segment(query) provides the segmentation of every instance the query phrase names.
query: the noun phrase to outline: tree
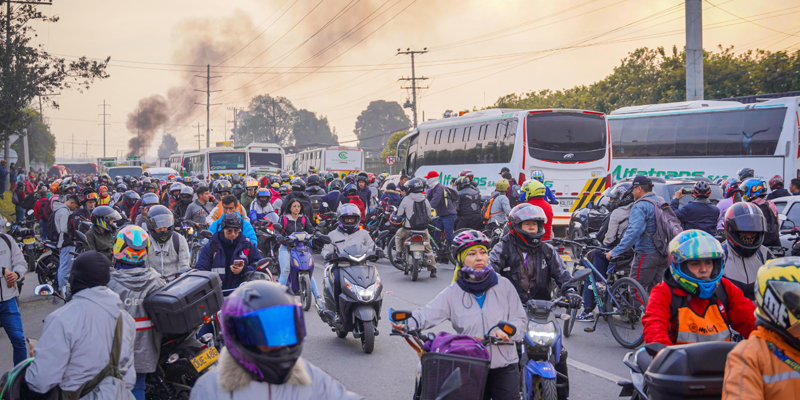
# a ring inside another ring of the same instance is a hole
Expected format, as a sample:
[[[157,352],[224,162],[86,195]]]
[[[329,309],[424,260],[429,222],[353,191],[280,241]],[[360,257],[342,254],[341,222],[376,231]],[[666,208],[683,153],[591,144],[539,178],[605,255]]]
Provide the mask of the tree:
[[[294,144],[293,130],[297,111],[290,101],[283,97],[272,98],[268,95],[259,95],[251,99],[249,109],[240,114],[239,137],[242,144],[248,144],[254,142],[263,142],[276,143],[282,146],[290,146]]]
[[[408,134],[408,132],[404,130],[392,133],[388,140],[387,145],[380,154],[380,158],[385,159],[389,155],[397,155],[397,144],[401,138]]]
[[[334,145],[338,145],[338,137],[332,133],[327,117],[318,118],[315,113],[304,109],[296,111],[293,129],[293,135],[296,147],[309,147],[307,148]]]
[[[29,108],[25,111],[30,114],[32,121],[27,127],[29,157],[31,162],[41,163],[47,166],[51,165],[55,163],[55,153],[56,141],[55,137],[50,131],[49,126],[41,122],[40,113]],[[16,151],[18,155],[18,165],[24,165],[23,148],[23,140],[21,137],[11,145],[11,148]],[[25,166],[27,169],[31,166]]]
[[[39,20],[49,23],[58,22],[58,17],[46,17],[31,4],[23,4],[14,9],[6,8],[7,3],[0,7],[0,20],[9,22],[7,10],[11,10],[10,23],[0,31],[0,139],[5,139],[12,133],[19,132],[34,121],[35,116],[26,110],[36,96],[49,102],[52,107],[58,108],[58,103],[50,97],[67,89],[76,89],[80,91],[87,89],[94,80],[108,77],[106,70],[110,58],[100,61],[89,61],[85,56],[69,62],[62,58],[56,57],[43,50],[43,46],[35,47],[30,45],[31,38],[36,34],[31,20]]]
[[[366,109],[358,117],[355,127],[354,132],[359,140],[359,147],[372,156],[377,156],[387,145],[388,140],[392,133],[410,128],[411,123],[398,102],[389,102],[382,100],[377,100],[371,102]]]
[[[158,149],[158,157],[162,159],[167,159],[172,153],[177,151],[179,146],[177,140],[172,134],[167,133],[162,136],[162,142]]]

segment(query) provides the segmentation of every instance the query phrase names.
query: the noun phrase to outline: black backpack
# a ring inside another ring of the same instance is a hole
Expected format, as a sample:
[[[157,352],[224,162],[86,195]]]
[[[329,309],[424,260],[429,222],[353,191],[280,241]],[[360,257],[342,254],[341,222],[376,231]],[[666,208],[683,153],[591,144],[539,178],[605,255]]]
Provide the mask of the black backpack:
[[[54,242],[58,242],[59,236],[57,228],[55,222],[55,218],[56,212],[54,209],[49,215],[47,219],[46,240]]]
[[[781,246],[778,220],[767,202],[763,204],[756,204],[761,210],[766,222],[766,232],[764,236],[763,245],[766,246]]]
[[[413,214],[408,218],[410,229],[415,230],[425,230],[430,223],[431,219],[426,206],[424,200],[414,202],[413,207]]]

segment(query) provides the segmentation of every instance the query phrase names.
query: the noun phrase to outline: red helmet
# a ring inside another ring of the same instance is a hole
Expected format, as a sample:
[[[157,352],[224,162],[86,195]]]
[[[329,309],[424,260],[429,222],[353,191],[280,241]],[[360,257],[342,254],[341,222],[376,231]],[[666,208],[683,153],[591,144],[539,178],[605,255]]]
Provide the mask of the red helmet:
[[[779,175],[774,175],[769,181],[769,185],[771,190],[774,190],[777,185],[780,185],[782,188],[784,184],[783,178]]]
[[[368,183],[370,183],[370,184],[375,182],[375,175],[372,173],[368,173]]]

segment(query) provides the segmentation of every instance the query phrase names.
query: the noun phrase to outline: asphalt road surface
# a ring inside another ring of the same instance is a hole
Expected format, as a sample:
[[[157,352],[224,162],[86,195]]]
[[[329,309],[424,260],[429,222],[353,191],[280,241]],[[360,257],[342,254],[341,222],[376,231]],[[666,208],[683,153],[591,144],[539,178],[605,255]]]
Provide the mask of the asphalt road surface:
[[[429,278],[427,272],[421,273],[418,282],[412,282],[409,277],[392,267],[385,259],[377,263],[380,275],[384,285],[384,300],[381,320],[378,325],[380,333],[376,338],[375,348],[372,354],[363,354],[359,340],[350,336],[340,340],[317,315],[313,308],[305,314],[308,336],[303,346],[303,356],[339,380],[349,389],[371,399],[408,399],[412,398],[416,367],[419,360],[414,352],[402,338],[389,336],[391,329],[388,322],[389,308],[411,310],[424,306],[452,281],[453,265],[440,266],[439,278]],[[572,336],[563,340],[569,354],[570,399],[618,399],[619,389],[614,381],[629,378],[629,372],[622,362],[622,358],[628,351],[617,344],[605,323],[601,321],[594,333],[586,333],[582,329],[592,324],[576,322]],[[24,294],[20,299],[25,336],[37,338],[41,335],[42,321],[52,310],[61,305],[60,301],[37,298],[31,294],[36,281],[35,275],[27,274]],[[4,331],[0,329],[0,373],[12,368],[12,348]],[[322,271],[319,267],[314,269],[316,280],[322,291]],[[431,331],[454,331],[448,322]],[[323,263],[319,256],[315,256],[315,264],[320,267]]]

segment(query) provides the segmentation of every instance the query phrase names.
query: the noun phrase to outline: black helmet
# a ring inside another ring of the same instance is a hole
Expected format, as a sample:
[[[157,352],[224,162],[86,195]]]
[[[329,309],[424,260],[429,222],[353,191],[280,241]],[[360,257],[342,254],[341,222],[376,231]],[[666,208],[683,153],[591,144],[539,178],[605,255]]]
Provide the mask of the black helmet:
[[[754,172],[753,168],[745,167],[740,169],[737,173],[740,182],[744,182],[746,179],[753,178],[754,176]]]
[[[427,183],[420,178],[414,178],[406,183],[407,191],[409,193],[421,193],[424,191],[425,185]]]
[[[345,196],[357,196],[358,194],[358,190],[357,188],[354,184],[350,183],[343,188],[343,192]]]
[[[116,191],[119,193],[123,193],[127,191],[128,189],[127,185],[124,183],[120,183],[116,185]]]
[[[608,196],[610,200],[610,204],[612,209],[614,209],[625,206],[634,202],[634,197],[631,190],[632,184],[628,182],[619,185],[612,189]]]
[[[305,191],[306,187],[306,183],[300,178],[295,178],[291,183],[291,187],[293,192],[301,192]]]
[[[538,248],[545,233],[545,224],[547,220],[547,216],[540,207],[527,203],[516,205],[508,215],[510,232],[519,246],[529,248]],[[535,221],[538,225],[537,233],[531,233],[522,229],[522,223],[526,221]]]
[[[700,181],[695,183],[693,190],[693,196],[696,198],[706,198],[710,197],[711,193],[711,188],[708,182]]]
[[[342,191],[344,187],[344,182],[340,179],[334,179],[330,182],[329,187],[329,191],[334,191],[334,190],[338,191]]]
[[[237,229],[241,232],[243,224],[242,220],[238,213],[228,213],[223,216],[222,219],[220,230],[223,230],[227,228],[233,228]]]
[[[234,184],[240,184],[241,182],[240,176],[236,175],[232,175],[234,176],[231,176],[231,182]]]
[[[360,210],[355,204],[345,203],[340,206],[337,211],[338,227],[340,230],[346,233],[351,234],[358,230],[361,219],[361,214]],[[353,218],[353,222],[347,222],[343,220],[348,217]]]
[[[149,171],[143,171],[141,175],[143,177],[149,177],[150,175]]]
[[[151,207],[159,204],[159,200],[158,196],[154,193],[145,193],[141,198],[142,202],[142,206],[149,207]]]
[[[761,247],[766,231],[766,221],[761,210],[757,205],[747,202],[735,203],[726,210],[725,215],[725,229],[728,243],[741,257],[751,257]],[[741,236],[741,232],[755,232],[755,236],[751,238],[745,238]]]
[[[101,185],[108,185],[111,181],[111,176],[106,173],[104,173],[99,176],[98,181]]]
[[[110,232],[114,232],[117,228],[117,222],[122,219],[121,215],[114,209],[108,206],[98,206],[92,211],[91,220],[92,224]]]
[[[328,183],[332,182],[337,177],[331,172],[327,172],[325,175],[325,182]]]
[[[27,371],[34,359],[35,358],[28,358],[15,366],[8,372],[4,373],[0,379],[0,393],[2,393],[2,399],[7,400],[15,400],[27,398],[33,398],[24,395],[31,392],[25,379]],[[57,400],[61,398],[61,391],[58,387],[54,387],[44,394],[37,394],[34,398],[45,400]]]
[[[471,186],[472,182],[469,176],[461,176],[457,178],[456,182],[456,186],[458,190],[461,190]]]
[[[162,205],[157,205],[150,208],[147,214],[147,223],[149,234],[162,244],[165,243],[171,239],[174,228],[174,216],[171,210]],[[163,232],[158,232],[157,229],[161,229],[164,228],[169,228]]]
[[[218,194],[222,192],[226,192],[231,193],[231,184],[229,181],[225,180],[218,180],[214,185],[214,190],[215,194]]]
[[[139,194],[132,190],[127,190],[123,195],[123,200],[126,205],[131,208],[135,206],[137,202],[141,199]]]
[[[279,284],[262,280],[257,280],[246,283],[235,290],[226,298],[221,311],[224,346],[231,349],[230,354],[256,381],[274,384],[283,384],[287,382],[296,363],[302,353],[302,343],[306,335],[305,323],[301,307],[286,287]],[[267,346],[273,349],[268,352],[260,352],[257,346]]]
[[[291,179],[290,175],[286,172],[281,172],[280,174],[280,178],[282,183],[288,183],[292,180]]]
[[[279,187],[278,191],[280,196],[282,197],[286,196],[289,192],[290,191],[290,187],[288,185],[284,184],[283,184]]]
[[[368,173],[361,171],[356,178],[356,182],[365,182],[365,184],[368,183],[369,179]]]
[[[315,186],[319,186],[320,184],[321,179],[320,179],[319,175],[313,174],[315,175],[310,175],[307,179],[307,185],[310,187]]]

